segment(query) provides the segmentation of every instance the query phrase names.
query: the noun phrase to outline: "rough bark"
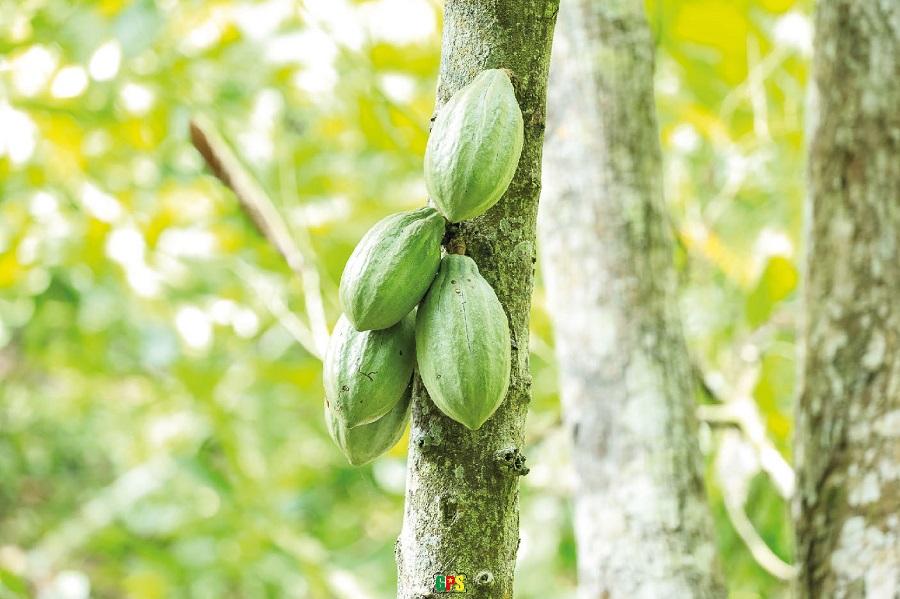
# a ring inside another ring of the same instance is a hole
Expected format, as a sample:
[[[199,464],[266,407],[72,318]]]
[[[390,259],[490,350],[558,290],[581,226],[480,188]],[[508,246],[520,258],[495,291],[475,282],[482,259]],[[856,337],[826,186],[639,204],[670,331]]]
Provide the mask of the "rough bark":
[[[484,215],[453,228],[448,243],[460,240],[498,296],[508,316],[513,347],[511,385],[502,407],[475,433],[442,415],[431,403],[417,375],[414,390],[404,523],[396,548],[399,575],[398,598],[432,596],[436,574],[465,575],[466,597],[512,597],[514,570],[519,539],[518,516],[518,475],[526,473],[521,454],[524,437],[524,421],[531,393],[528,363],[529,320],[535,256],[535,234],[545,116],[545,101],[551,42],[559,0],[446,0],[444,11],[444,31],[436,110],[457,90],[472,80],[477,73],[488,68],[505,68],[511,70],[525,123],[525,143],[517,172],[506,195]]]
[[[900,5],[892,0],[823,0],[817,5],[815,49],[811,82],[807,214],[807,255],[805,274],[802,374],[796,416],[795,462],[799,484],[795,507],[800,598],[900,598],[900,258],[900,40]]]
[[[541,209],[540,238],[548,305],[554,326],[565,422],[571,432],[578,483],[574,500],[580,598],[636,599],[724,597],[711,521],[702,478],[702,462],[697,441],[691,371],[678,313],[671,230],[666,216],[653,88],[654,44],[639,0],[569,0],[561,9],[551,71],[543,201]]]

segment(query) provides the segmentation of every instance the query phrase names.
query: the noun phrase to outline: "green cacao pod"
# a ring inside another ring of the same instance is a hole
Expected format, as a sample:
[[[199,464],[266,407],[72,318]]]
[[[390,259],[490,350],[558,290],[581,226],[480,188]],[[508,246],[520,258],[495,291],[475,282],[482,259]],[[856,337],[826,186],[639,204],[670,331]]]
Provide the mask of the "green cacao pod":
[[[346,265],[341,278],[339,294],[342,309],[355,328],[360,331],[385,329],[399,322],[423,298],[439,267],[441,241],[445,231],[445,220],[435,208],[427,206],[415,210],[397,213],[383,219],[370,229],[355,248]]]
[[[408,385],[400,400],[384,415],[370,423],[351,428],[347,427],[331,409],[326,398],[325,405],[325,419],[330,436],[346,457],[351,465],[358,466],[364,465],[393,447],[403,435],[410,417],[411,395],[411,385]]]
[[[397,324],[385,330],[359,332],[343,314],[335,326],[326,351],[323,376],[326,398],[336,416],[348,427],[354,427],[374,421],[388,412],[401,397],[410,381],[415,365],[415,350],[414,317],[411,312]]]
[[[466,256],[450,254],[442,259],[439,272],[417,312],[415,332],[419,372],[430,397],[444,414],[475,431],[490,417],[503,401],[509,385],[511,362],[510,336],[507,317],[492,287],[480,274],[474,261]]]
[[[427,190],[432,200],[450,222],[456,222],[473,218],[483,213],[496,203],[507,189],[516,171],[524,141],[523,117],[517,102],[511,82],[505,71],[497,69],[482,71],[470,84],[455,93],[437,115],[426,148],[424,163],[424,173]]]

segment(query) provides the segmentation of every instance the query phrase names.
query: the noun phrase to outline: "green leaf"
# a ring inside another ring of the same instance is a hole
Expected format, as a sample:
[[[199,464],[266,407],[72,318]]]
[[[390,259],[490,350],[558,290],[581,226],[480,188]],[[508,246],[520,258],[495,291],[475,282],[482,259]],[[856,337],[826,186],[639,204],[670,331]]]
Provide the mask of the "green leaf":
[[[28,596],[25,582],[20,578],[8,570],[0,568],[0,599],[26,598]]]
[[[756,327],[768,320],[776,304],[786,298],[796,287],[799,277],[797,270],[792,262],[783,256],[773,256],[769,261],[756,287],[747,298],[746,309],[746,317],[751,326]]]

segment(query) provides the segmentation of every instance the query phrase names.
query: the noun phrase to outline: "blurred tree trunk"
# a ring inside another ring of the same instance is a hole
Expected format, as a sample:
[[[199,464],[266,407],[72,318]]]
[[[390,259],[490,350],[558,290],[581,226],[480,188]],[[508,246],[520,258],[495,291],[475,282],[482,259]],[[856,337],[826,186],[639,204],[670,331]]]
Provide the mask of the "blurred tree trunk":
[[[415,384],[409,452],[406,503],[403,527],[396,549],[399,576],[398,596],[407,599],[433,594],[436,574],[465,575],[466,597],[511,597],[519,537],[518,516],[518,475],[526,473],[520,451],[524,440],[524,422],[530,395],[528,348],[537,207],[540,183],[547,75],[558,0],[446,0],[437,109],[483,69],[503,67],[512,71],[525,123],[525,144],[515,178],[501,201],[484,215],[453,228],[451,236],[465,242],[468,253],[495,290],[508,316],[513,343],[511,385],[505,402],[479,431],[472,432],[436,411],[418,377]]]
[[[578,484],[574,501],[580,597],[589,598],[656,599],[724,597],[711,518],[702,481],[702,461],[697,441],[691,368],[680,323],[673,257],[673,241],[665,210],[653,88],[654,45],[640,0],[571,0],[562,4],[549,88],[544,201],[541,211],[541,245],[548,306],[554,325],[565,423],[571,431]]]
[[[795,506],[800,598],[900,598],[900,311],[900,5],[893,1],[821,0],[816,10],[816,34],[811,86],[807,255],[804,298],[805,324],[801,335],[805,349],[796,418],[795,464],[798,471],[799,490]]]

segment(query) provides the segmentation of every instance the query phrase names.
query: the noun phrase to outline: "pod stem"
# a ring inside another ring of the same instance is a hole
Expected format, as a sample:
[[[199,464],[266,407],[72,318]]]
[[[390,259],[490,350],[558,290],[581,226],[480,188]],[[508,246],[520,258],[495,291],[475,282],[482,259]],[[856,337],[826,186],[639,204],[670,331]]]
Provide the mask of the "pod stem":
[[[509,69],[505,68],[500,68],[499,70],[503,71],[507,76],[510,80],[518,99],[518,97],[520,90],[520,85],[518,77]]]
[[[466,247],[465,241],[458,237],[449,241],[447,247],[448,253],[453,254],[461,255],[465,255]]]

